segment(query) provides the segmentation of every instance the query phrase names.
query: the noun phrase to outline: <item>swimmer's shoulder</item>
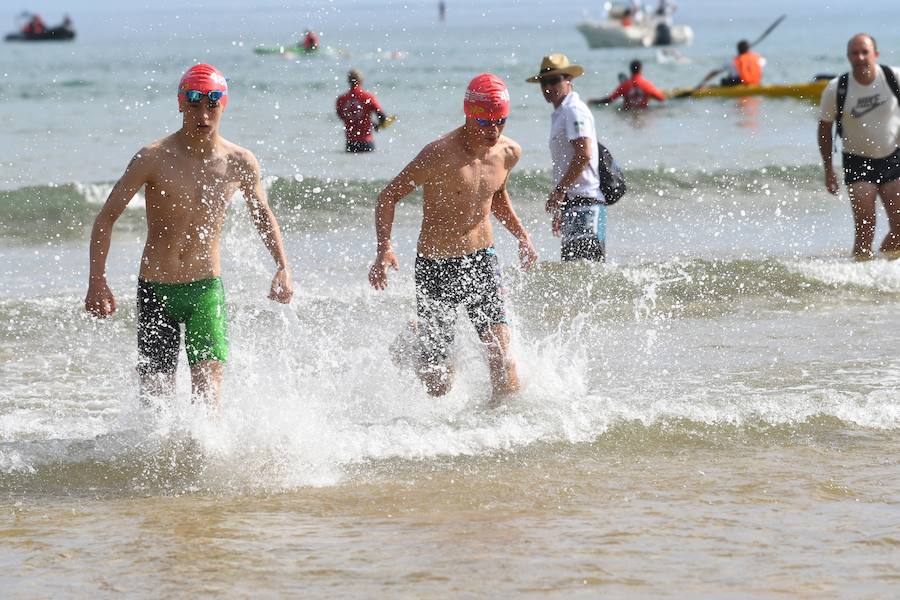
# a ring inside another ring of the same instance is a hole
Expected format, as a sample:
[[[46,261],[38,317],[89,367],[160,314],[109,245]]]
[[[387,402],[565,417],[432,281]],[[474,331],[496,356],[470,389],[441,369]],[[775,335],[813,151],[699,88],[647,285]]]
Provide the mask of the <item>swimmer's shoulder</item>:
[[[259,163],[252,151],[239,145],[222,138],[220,139],[221,151],[231,164],[250,171],[259,172],[260,168]]]
[[[140,171],[145,173],[155,170],[170,152],[167,149],[167,143],[170,136],[149,143],[138,150],[134,155],[128,165],[127,170],[133,172]]]
[[[514,140],[506,136],[501,136],[499,140],[498,150],[502,155],[507,168],[512,168],[519,160],[521,156],[521,146]]]
[[[423,166],[427,166],[437,162],[444,163],[449,156],[461,151],[458,139],[458,131],[454,130],[432,141],[424,146],[415,160]]]
[[[460,128],[451,131],[445,134],[426,145],[422,152],[427,151],[430,153],[444,153],[450,151],[455,151],[460,145],[459,136],[460,138]]]
[[[256,157],[249,149],[244,148],[221,137],[219,151],[227,163],[229,172],[243,185],[254,185],[261,179],[261,167]]]

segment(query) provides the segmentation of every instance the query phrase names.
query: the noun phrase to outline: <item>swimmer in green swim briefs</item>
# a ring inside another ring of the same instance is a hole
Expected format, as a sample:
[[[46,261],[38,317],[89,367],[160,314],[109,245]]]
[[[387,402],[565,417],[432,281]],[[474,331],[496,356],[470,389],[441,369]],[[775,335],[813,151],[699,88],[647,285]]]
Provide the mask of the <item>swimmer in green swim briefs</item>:
[[[116,301],[106,281],[106,262],[110,246],[112,227],[136,193],[144,187],[148,232],[140,267],[138,290],[138,341],[141,396],[171,394],[174,389],[175,371],[180,344],[180,324],[185,323],[185,347],[191,371],[192,391],[215,405],[219,404],[222,369],[228,353],[224,290],[220,277],[220,237],[228,202],[239,189],[244,194],[252,219],[277,266],[269,297],[279,303],[289,303],[294,292],[278,224],[268,204],[257,161],[251,152],[219,136],[219,123],[228,99],[227,81],[211,65],[199,64],[186,71],[178,90],[179,111],[184,115],[180,130],[139,150],[113,189],[96,219],[91,235],[89,288],[85,300],[86,311],[103,319],[116,311]]]

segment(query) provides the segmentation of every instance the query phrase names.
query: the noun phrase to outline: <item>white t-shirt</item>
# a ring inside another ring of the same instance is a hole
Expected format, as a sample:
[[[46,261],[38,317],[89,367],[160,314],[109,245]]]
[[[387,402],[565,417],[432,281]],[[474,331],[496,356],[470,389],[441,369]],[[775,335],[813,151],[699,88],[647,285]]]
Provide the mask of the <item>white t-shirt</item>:
[[[873,84],[865,86],[857,82],[851,72],[842,118],[844,152],[868,158],[884,158],[896,151],[900,142],[900,104],[888,85],[883,73],[879,65]],[[820,120],[827,122],[835,122],[837,109],[836,101],[838,78],[831,80],[823,92],[820,105]],[[900,82],[900,70],[891,66],[891,68]]]
[[[592,151],[590,162],[584,169],[577,180],[567,191],[567,197],[571,198],[577,196],[590,197],[602,200],[603,196],[599,186],[598,170],[599,152],[597,145],[593,114],[576,92],[572,91],[566,96],[561,104],[552,112],[549,144],[553,165],[554,184],[558,185],[568,168],[575,155],[575,149],[571,142],[579,138],[589,138]]]

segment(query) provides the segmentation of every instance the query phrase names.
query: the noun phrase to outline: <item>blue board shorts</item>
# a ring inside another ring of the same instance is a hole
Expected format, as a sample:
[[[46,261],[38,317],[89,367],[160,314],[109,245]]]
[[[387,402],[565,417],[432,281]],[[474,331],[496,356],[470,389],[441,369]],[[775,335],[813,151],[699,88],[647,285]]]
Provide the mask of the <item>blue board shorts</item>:
[[[605,253],[606,206],[598,204],[579,204],[571,205],[567,204],[562,208],[561,213],[560,231],[562,240],[561,257],[563,261],[579,260],[605,261]]]

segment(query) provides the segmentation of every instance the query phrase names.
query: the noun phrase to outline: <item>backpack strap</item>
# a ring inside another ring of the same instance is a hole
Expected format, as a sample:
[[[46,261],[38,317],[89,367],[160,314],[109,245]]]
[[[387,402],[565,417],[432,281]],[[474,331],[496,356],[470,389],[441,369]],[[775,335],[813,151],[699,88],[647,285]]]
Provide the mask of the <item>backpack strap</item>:
[[[900,86],[893,70],[890,66],[884,65],[880,65],[888,85],[897,99],[900,104]]]
[[[842,119],[847,95],[849,80],[849,72],[843,74],[839,77],[836,96],[836,136],[842,138],[843,131],[842,126]]]

